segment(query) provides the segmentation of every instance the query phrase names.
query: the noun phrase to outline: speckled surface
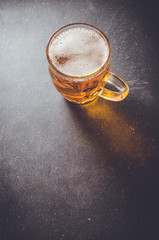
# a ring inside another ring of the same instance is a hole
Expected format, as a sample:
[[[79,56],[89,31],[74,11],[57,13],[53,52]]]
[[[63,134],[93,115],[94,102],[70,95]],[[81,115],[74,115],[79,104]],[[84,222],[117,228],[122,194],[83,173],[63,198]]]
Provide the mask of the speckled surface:
[[[105,240],[158,239],[158,228],[159,198],[158,189],[159,177],[158,173],[159,169],[158,131],[159,127],[159,69],[158,44],[159,36],[157,31],[158,21],[157,4],[151,0],[151,3],[139,1],[103,1],[82,0],[78,1],[15,1],[0,1],[0,132],[0,239],[5,240],[37,240]],[[48,40],[52,33],[62,26],[73,22],[86,22],[97,26],[106,33],[110,41],[112,49],[111,64],[111,71],[122,77],[130,85],[130,92],[128,96],[123,102],[115,103],[100,99],[89,105],[77,106],[64,100],[54,88],[48,73],[45,49]]]

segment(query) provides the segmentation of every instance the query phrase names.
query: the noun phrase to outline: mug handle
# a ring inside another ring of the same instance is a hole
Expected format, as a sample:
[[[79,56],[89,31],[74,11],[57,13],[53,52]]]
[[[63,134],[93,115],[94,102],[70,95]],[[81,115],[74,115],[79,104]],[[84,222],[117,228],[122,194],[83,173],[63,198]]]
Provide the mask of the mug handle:
[[[102,91],[100,91],[98,95],[103,98],[112,101],[123,101],[121,100],[125,99],[129,92],[129,88],[127,84],[118,76],[110,72],[107,72],[109,73],[105,76],[104,80],[106,83],[104,87],[103,86]],[[107,84],[108,83],[117,89],[117,91],[114,91],[106,89],[105,87]]]

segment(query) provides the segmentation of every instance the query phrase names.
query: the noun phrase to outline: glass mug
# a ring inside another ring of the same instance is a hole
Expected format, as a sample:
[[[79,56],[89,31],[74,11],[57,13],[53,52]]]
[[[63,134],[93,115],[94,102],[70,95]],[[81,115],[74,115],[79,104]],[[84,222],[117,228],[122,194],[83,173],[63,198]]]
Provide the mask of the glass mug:
[[[46,50],[46,54],[48,62],[49,72],[53,82],[56,88],[66,100],[79,104],[82,104],[90,102],[97,98],[98,96],[112,101],[121,101],[128,95],[129,89],[128,85],[119,77],[113,73],[109,72],[110,68],[110,63],[111,49],[109,41],[106,35],[99,29],[91,25],[84,23],[73,23],[65,26],[56,31],[51,37],[47,45]],[[107,83],[116,89],[114,91],[106,89]]]

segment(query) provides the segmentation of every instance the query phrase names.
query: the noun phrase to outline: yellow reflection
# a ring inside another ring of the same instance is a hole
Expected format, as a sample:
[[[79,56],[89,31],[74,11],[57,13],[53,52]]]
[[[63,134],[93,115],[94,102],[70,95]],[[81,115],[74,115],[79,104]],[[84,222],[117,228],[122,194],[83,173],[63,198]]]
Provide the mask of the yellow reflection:
[[[126,114],[122,114],[122,113],[118,111],[117,106],[112,103],[110,103],[99,98],[99,99],[92,103],[87,105],[80,106],[79,111],[80,109],[80,114],[79,118],[82,118],[83,125],[88,125],[84,129],[93,137],[95,142],[97,142],[99,146],[108,150],[127,160],[127,166],[138,165],[143,165],[148,154],[147,148],[148,140],[137,126],[133,126],[129,121],[127,116],[126,120]]]

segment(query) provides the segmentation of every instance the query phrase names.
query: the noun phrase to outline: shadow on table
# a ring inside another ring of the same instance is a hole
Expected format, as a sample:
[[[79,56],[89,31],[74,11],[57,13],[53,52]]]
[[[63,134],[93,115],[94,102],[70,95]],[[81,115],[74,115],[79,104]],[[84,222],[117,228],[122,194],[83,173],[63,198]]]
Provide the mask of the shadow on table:
[[[135,168],[149,163],[149,159],[151,158],[151,165],[153,160],[152,156],[156,151],[156,138],[154,135],[155,126],[153,120],[153,127],[150,118],[148,117],[152,116],[152,113],[143,110],[141,110],[150,116],[145,117],[142,113],[135,116],[138,110],[130,103],[121,106],[121,103],[111,103],[100,98],[89,104],[85,105],[76,105],[71,103],[67,103],[70,108],[74,120],[80,124],[83,131],[91,141],[97,151],[101,151],[108,154],[113,156],[114,161],[108,163],[120,169],[127,167],[128,168]]]

